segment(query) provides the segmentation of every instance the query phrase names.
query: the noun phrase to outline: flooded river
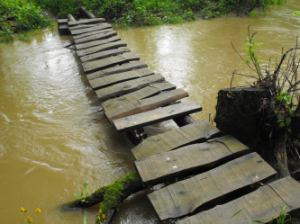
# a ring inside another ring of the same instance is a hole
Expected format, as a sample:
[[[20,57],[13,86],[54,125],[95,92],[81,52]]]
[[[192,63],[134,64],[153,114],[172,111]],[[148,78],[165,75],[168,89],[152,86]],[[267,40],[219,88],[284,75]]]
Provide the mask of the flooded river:
[[[0,209],[0,223],[21,223],[20,207],[26,208],[30,217],[34,218],[34,211],[38,206],[42,211],[35,223],[75,224],[83,223],[83,217],[85,213],[88,223],[94,223],[98,209],[97,205],[90,209],[65,212],[60,211],[60,205],[75,198],[72,194],[82,190],[84,181],[89,181],[91,191],[108,184],[134,170],[133,163],[134,159],[130,151],[133,146],[124,135],[118,135],[99,110],[101,105],[97,100],[94,92],[90,88],[74,51],[64,48],[70,41],[70,37],[60,37],[56,30],[46,29],[27,42],[17,41],[11,44],[0,45],[0,171],[0,188],[1,192]],[[209,20],[200,20],[182,24],[124,30],[117,31],[123,41],[127,42],[130,49],[144,60],[152,70],[162,73],[168,81],[189,92],[190,98],[203,106],[203,112],[192,115],[196,120],[209,119],[209,114],[214,115],[218,89],[229,87],[232,73],[236,69],[247,74],[252,73],[237,55],[231,46],[231,40],[244,57],[243,45],[247,34],[247,27],[251,24],[251,30],[257,33],[256,40],[267,44],[264,48],[257,50],[263,64],[267,62],[270,56],[279,58],[282,46],[287,50],[295,44],[296,35],[300,35],[300,18],[291,13],[300,9],[299,0],[289,0],[285,7],[273,6],[265,17],[248,18],[226,17]],[[114,220],[116,224],[159,223],[154,211],[144,194],[138,194],[124,201]],[[171,121],[147,128],[148,132],[153,135],[176,127]],[[234,80],[233,86],[245,85],[245,77],[240,77]]]

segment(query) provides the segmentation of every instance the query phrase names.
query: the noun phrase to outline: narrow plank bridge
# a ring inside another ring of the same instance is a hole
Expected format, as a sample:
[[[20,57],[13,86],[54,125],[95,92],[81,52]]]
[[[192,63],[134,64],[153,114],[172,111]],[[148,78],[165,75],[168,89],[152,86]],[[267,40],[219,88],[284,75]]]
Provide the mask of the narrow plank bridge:
[[[165,80],[162,74],[153,72],[138,56],[131,52],[126,43],[121,40],[110,24],[106,23],[104,18],[92,18],[75,21],[74,19],[58,20],[60,32],[69,32],[73,37],[77,54],[81,61],[88,80],[100,101],[106,116],[117,132],[134,132],[137,137],[143,136],[143,127],[170,119],[174,119],[180,127],[174,130],[144,139],[141,143],[131,150],[136,160],[134,164],[144,184],[150,186],[170,180],[171,184],[149,194],[148,197],[160,220],[175,219],[178,224],[199,223],[204,224],[213,223],[217,224],[226,223],[254,223],[250,220],[261,220],[261,223],[267,223],[274,217],[278,217],[283,207],[287,206],[286,213],[299,212],[300,204],[300,184],[290,177],[283,178],[264,185],[269,180],[276,175],[276,171],[257,154],[232,136],[225,136],[215,127],[206,120],[198,122],[187,116],[192,113],[201,111],[202,107],[197,103],[191,100],[180,102],[183,98],[188,97],[188,93]]]

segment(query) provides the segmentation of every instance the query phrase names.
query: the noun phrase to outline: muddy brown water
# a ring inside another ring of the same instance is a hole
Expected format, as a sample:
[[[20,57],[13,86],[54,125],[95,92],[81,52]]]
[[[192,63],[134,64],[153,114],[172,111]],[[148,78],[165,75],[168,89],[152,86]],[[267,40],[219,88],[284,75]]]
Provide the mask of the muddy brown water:
[[[47,223],[68,224],[83,223],[83,216],[86,215],[88,223],[94,223],[98,209],[97,205],[90,209],[65,212],[60,211],[60,205],[75,198],[72,193],[80,192],[84,181],[89,181],[91,191],[108,184],[134,170],[133,163],[134,159],[130,151],[133,146],[124,135],[119,135],[99,111],[100,105],[85,78],[82,69],[74,51],[64,48],[70,41],[70,37],[60,37],[56,30],[46,29],[27,42],[19,41],[9,44],[0,44],[0,91],[1,95],[0,106],[0,188],[1,192],[0,209],[0,223],[21,223],[20,207],[27,208],[29,216],[34,217],[34,211],[38,206],[42,211],[35,223]],[[124,30],[118,30],[118,34],[128,45],[131,50],[138,55],[155,71],[162,73],[168,81],[189,92],[190,98],[203,106],[203,112],[192,115],[196,120],[209,119],[209,114],[214,115],[218,89],[229,87],[232,73],[236,68],[238,72],[252,74],[231,47],[231,40],[244,57],[243,45],[247,32],[247,26],[251,25],[252,32],[258,32],[256,38],[258,42],[263,42],[267,45],[257,51],[263,64],[268,62],[268,56],[279,57],[282,47],[289,48],[295,43],[296,36],[300,34],[300,18],[291,13],[300,9],[299,0],[289,0],[285,7],[271,7],[266,17],[225,17],[209,20],[199,20],[182,24]],[[133,196],[123,202],[114,220],[116,224],[159,223],[158,219],[145,194],[141,193]],[[177,127],[171,122],[164,122],[147,128],[150,136]],[[252,80],[241,77],[234,80],[233,86],[245,85],[245,81],[252,82]]]

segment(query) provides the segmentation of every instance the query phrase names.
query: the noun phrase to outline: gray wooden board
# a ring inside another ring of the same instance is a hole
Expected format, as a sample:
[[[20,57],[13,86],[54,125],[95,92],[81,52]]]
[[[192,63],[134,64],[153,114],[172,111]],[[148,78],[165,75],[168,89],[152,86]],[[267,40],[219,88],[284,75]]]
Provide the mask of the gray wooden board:
[[[115,47],[114,45],[110,45],[110,47],[103,49],[105,47],[100,45],[102,45],[117,41],[119,42],[120,38],[121,37],[115,36],[107,39],[106,39],[94,41],[87,43],[75,45],[75,48],[76,46],[78,56],[83,56],[101,51],[101,50],[105,50],[110,49]],[[127,44],[123,42],[122,41],[122,46],[127,46]],[[122,47],[120,46],[118,45],[118,47]]]
[[[66,24],[68,24],[68,19],[58,19],[57,22],[59,25]]]
[[[136,169],[144,183],[153,184],[177,175],[187,173],[192,170],[201,170],[214,167],[225,160],[229,160],[248,153],[250,152],[249,148],[232,136],[224,136],[219,138],[211,139],[204,143],[194,144],[179,148],[175,150],[158,154],[138,160],[134,162]],[[174,169],[175,165],[177,169]]]
[[[187,101],[179,104],[170,105],[165,107],[156,109],[149,111],[140,113],[122,118],[117,119],[113,120],[113,122],[118,132],[126,132],[131,130],[135,130],[140,128],[167,120],[197,112],[202,111],[202,107],[197,103],[193,101]]]
[[[71,27],[69,25],[69,29],[70,31],[77,30],[81,29],[86,28],[94,27],[96,25],[80,25]]]
[[[148,195],[151,203],[155,209],[158,215],[161,220],[180,217],[191,213],[202,205],[224,196],[239,189],[246,187],[264,180],[275,175],[276,171],[257,154],[256,152],[240,157],[225,164],[206,172],[168,186]],[[161,203],[165,201],[172,201],[168,205],[163,207]]]
[[[103,34],[114,30],[111,28],[107,28],[109,29],[106,29],[98,31],[89,32],[74,36],[73,37],[74,41],[75,40],[89,36],[93,35],[94,34],[101,34],[101,33]]]
[[[121,65],[122,66],[117,66],[99,71],[92,73],[87,75],[87,79],[90,80],[101,77],[114,74],[120,73],[133,70],[135,69],[146,68],[147,66],[147,64],[143,61],[136,61],[125,64]]]
[[[274,219],[278,217],[283,207],[287,206],[286,213],[298,213],[300,208],[300,184],[291,177],[285,177],[285,178],[277,180],[265,186],[261,187],[257,190],[225,204],[216,206],[215,208],[202,212],[190,217],[177,221],[177,224],[205,224],[212,223],[219,224],[217,223],[232,224],[245,224],[255,223],[250,220],[263,220],[259,223],[269,223],[274,217]],[[231,217],[239,211],[240,211],[235,217]]]
[[[82,38],[78,39],[74,39],[75,43],[76,44],[80,44],[88,42],[102,39],[106,39],[113,36],[116,36],[117,34],[116,32],[112,30],[113,31],[110,31],[105,33],[101,33],[95,34]]]
[[[107,23],[103,23],[103,24],[96,26],[90,27],[92,28],[87,28],[76,30],[71,31],[72,35],[78,35],[84,33],[90,32],[97,31],[109,28],[113,28],[112,27],[111,25]]]
[[[170,89],[174,89],[177,87],[167,82],[159,83],[151,85],[134,92],[130,94],[125,95],[118,98],[109,100],[103,103],[102,104],[105,114],[111,123],[113,120],[125,117],[144,112],[152,110],[164,106],[169,105],[169,104],[188,96],[187,92],[181,89],[172,90]],[[161,93],[157,95],[152,96],[162,91],[165,91]],[[150,98],[143,99],[148,96]],[[170,92],[165,90],[171,90]]]
[[[103,18],[96,18],[94,19],[83,19],[81,20],[68,22],[69,27],[70,26],[73,26],[85,24],[88,24],[99,23],[107,21]]]
[[[96,60],[94,61],[86,62],[82,64],[85,73],[86,72],[90,72],[98,70],[103,69],[106,67],[112,66],[117,64],[121,64],[127,62],[140,59],[139,56],[138,56],[133,53],[125,53],[117,56],[110,57],[103,59]]]
[[[100,52],[88,55],[81,57],[80,56],[80,60],[84,63],[84,62],[93,61],[95,60],[104,58],[118,55],[123,53],[130,52],[130,49],[126,47],[122,47],[120,48],[114,49]]]
[[[165,79],[161,74],[157,73],[152,75],[132,80],[125,82],[120,83],[104,88],[95,91],[97,95],[99,100],[103,101],[108,99],[109,98],[114,96],[118,96],[130,93],[142,88],[153,83],[165,81]]]
[[[93,89],[97,89],[101,88],[118,83],[134,79],[139,78],[150,75],[154,74],[154,72],[148,68],[144,68],[140,69],[124,72],[113,75],[103,76],[105,77],[100,77],[95,79],[89,80],[89,82]],[[117,50],[113,50],[111,51],[115,51]]]
[[[220,132],[218,129],[205,120],[199,122],[183,126],[183,127],[167,132],[158,135],[152,136],[146,139],[140,144],[131,150],[134,156],[137,160],[149,157],[153,155],[169,151],[183,146],[189,144],[196,142],[201,142],[205,141],[211,137],[212,137]]]
[[[65,24],[61,25],[59,25],[59,30],[69,30],[69,26]]]

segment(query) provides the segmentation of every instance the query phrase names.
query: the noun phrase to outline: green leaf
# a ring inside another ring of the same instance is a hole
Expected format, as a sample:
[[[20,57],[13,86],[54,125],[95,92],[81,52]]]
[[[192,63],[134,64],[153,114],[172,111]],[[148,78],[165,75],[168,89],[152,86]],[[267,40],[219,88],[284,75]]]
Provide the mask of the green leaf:
[[[85,187],[89,186],[89,185],[88,181],[85,181],[83,185]]]
[[[291,118],[288,118],[285,123],[286,125],[290,125],[291,121]]]
[[[85,199],[82,199],[81,202],[85,202]]]
[[[87,189],[86,194],[89,194],[90,190],[88,190]]]
[[[83,196],[84,195],[84,191],[81,191],[81,196]]]
[[[232,218],[239,214],[243,209],[240,209],[239,211],[230,217],[231,218]]]
[[[87,224],[86,215],[84,213],[84,224]]]
[[[77,193],[73,193],[74,196],[79,198],[81,196]]]
[[[283,122],[282,121],[279,125],[279,127],[285,127],[285,123]]]

